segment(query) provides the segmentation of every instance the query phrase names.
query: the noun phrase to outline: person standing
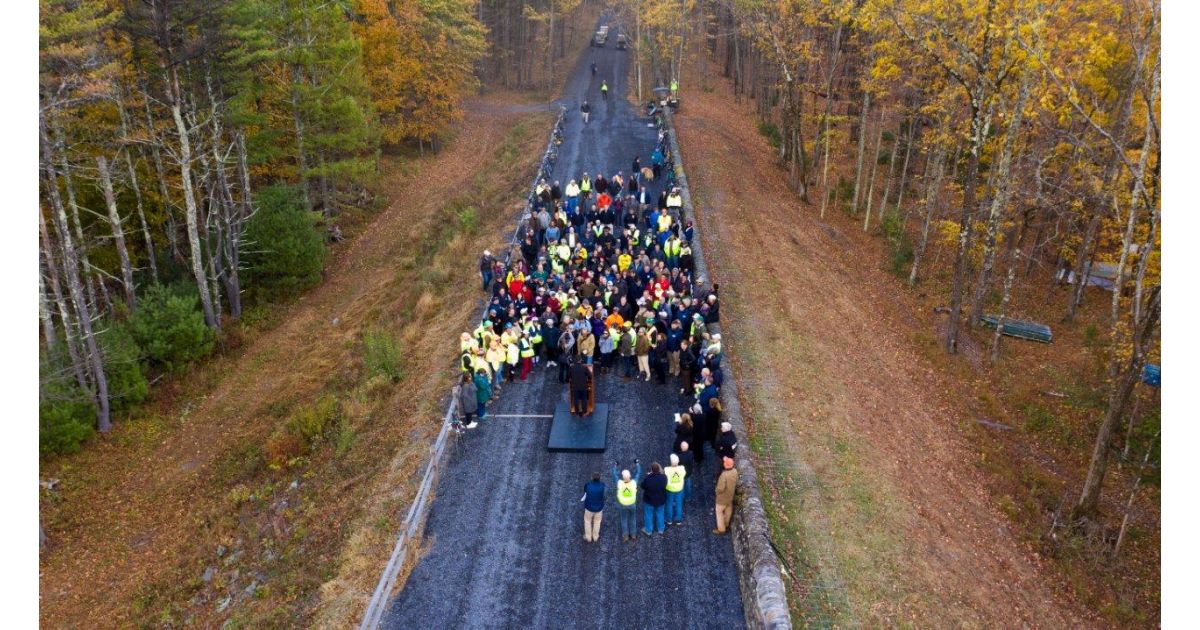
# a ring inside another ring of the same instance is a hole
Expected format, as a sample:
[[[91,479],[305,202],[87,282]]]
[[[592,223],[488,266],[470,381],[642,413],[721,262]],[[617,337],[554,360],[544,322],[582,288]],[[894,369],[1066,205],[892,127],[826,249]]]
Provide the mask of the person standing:
[[[468,373],[464,373],[460,382],[455,386],[454,395],[456,401],[457,415],[464,428],[472,429],[478,426],[475,416],[478,409],[478,403],[476,387],[472,375]]]
[[[731,422],[721,422],[721,433],[717,438],[715,446],[715,450],[718,456],[731,459],[735,458],[737,442],[737,437],[732,428]]]
[[[565,321],[563,330],[558,339],[558,365],[559,369],[558,380],[561,383],[568,383],[569,369],[573,361],[575,342],[575,334],[572,328]]]
[[[476,371],[475,375],[473,378],[476,391],[476,414],[479,420],[483,420],[486,416],[486,403],[492,399],[492,391],[490,379],[484,370],[481,369]]]
[[[706,414],[702,413],[698,404],[694,404],[691,410],[690,416],[693,425],[692,432],[692,438],[686,441],[693,446],[690,451],[694,457],[694,461],[698,464],[702,464],[704,460],[704,443],[711,441],[710,431]]]
[[[638,485],[642,478],[642,469],[639,461],[635,459],[636,472],[632,473],[627,469],[618,472],[617,466],[614,462],[612,471],[616,488],[618,509],[622,541],[636,539],[636,508]]]
[[[715,398],[710,401],[710,405],[708,411],[703,413],[705,428],[704,439],[709,442],[715,452],[717,446],[717,439],[720,429],[723,424],[723,408],[719,398]]]
[[[624,322],[625,331],[621,333],[618,343],[618,351],[624,365],[623,378],[627,380],[633,376],[635,361],[635,355],[634,348],[637,337],[632,328],[632,322]]]
[[[693,469],[695,458],[688,441],[682,441],[679,444],[676,454],[686,473],[684,481],[684,500],[690,498],[692,489]]]
[[[678,452],[682,443],[687,442],[693,442],[694,426],[692,415],[689,413],[683,413],[678,415],[678,421],[674,428],[675,437],[673,444],[673,451]]]
[[[496,260],[492,255],[490,250],[484,250],[483,254],[480,259],[479,265],[479,269],[482,282],[482,289],[485,293],[489,290],[493,277],[493,270]]]
[[[580,106],[581,117],[584,124],[587,124],[589,120],[590,109],[590,105],[587,100],[584,100]]]
[[[667,476],[663,474],[661,465],[656,462],[651,464],[651,471],[642,482],[644,511],[644,534],[649,535],[656,532],[660,534],[665,533],[666,528],[665,517],[665,509],[667,502]]]
[[[669,460],[671,465],[666,467],[664,471],[667,477],[666,494],[667,498],[666,521],[671,524],[683,524],[683,504],[686,470],[681,464],[678,456],[672,452]]]
[[[691,348],[691,344],[685,336],[680,342],[679,362],[680,394],[689,396],[694,395],[693,386],[693,375],[696,364],[696,358]]]
[[[635,348],[639,374],[639,378],[644,375],[646,382],[650,382],[651,378],[651,374],[649,364],[649,355],[651,347],[651,343],[649,338],[645,329],[639,329],[636,339]]]
[[[603,98],[607,101],[607,97],[609,89],[606,80],[602,80],[600,88],[601,93]]]
[[[600,472],[594,472],[591,481],[585,484],[582,500],[584,504],[584,542],[598,542],[603,512],[606,486],[601,480]]]
[[[725,534],[732,518],[733,503],[738,477],[733,458],[725,457],[722,461],[723,469],[718,478],[716,489],[715,509],[716,527],[712,532],[720,536]]]
[[[588,366],[581,361],[577,361],[570,366],[570,384],[572,404],[571,414],[582,416],[587,414],[589,391],[588,393],[591,374]]]

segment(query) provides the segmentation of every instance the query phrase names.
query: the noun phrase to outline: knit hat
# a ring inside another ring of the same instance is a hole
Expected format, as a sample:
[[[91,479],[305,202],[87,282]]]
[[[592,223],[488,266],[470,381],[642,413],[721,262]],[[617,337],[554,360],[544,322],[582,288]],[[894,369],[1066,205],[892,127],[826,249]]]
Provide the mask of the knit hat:
[[[731,423],[727,422],[722,422],[721,427],[722,431],[731,431],[732,427]]]
[[[724,469],[728,470],[733,468],[734,464],[734,460],[729,457],[723,457],[723,465]]]

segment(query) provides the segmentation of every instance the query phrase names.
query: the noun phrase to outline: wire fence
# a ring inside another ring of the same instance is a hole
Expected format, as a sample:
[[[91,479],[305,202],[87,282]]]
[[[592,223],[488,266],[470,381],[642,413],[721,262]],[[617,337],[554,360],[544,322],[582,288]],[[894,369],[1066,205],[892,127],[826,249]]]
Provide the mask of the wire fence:
[[[451,395],[438,434],[430,448],[430,454],[417,492],[402,523],[395,545],[378,583],[367,605],[359,630],[374,630],[380,626],[400,572],[407,562],[410,550],[415,547],[413,543],[422,531],[440,471],[444,463],[451,432],[456,430],[452,426],[457,410],[457,399]],[[504,256],[505,266],[511,261],[512,252],[520,241],[521,230],[529,219],[539,181],[550,176],[558,157],[558,146],[562,143],[565,108],[559,105],[559,112],[544,154],[530,188],[525,205]],[[482,306],[481,317],[486,313],[487,303]]]

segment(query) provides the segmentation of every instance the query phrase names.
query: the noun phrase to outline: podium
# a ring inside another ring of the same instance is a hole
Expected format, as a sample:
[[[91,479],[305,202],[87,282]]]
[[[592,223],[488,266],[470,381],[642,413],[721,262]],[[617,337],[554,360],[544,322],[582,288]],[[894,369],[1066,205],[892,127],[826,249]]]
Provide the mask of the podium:
[[[606,448],[608,422],[610,407],[607,403],[595,403],[595,379],[593,374],[589,380],[587,412],[584,416],[577,416],[572,414],[571,400],[557,402],[547,444],[548,452],[578,452],[591,453],[604,452]],[[572,396],[569,390],[568,399]]]

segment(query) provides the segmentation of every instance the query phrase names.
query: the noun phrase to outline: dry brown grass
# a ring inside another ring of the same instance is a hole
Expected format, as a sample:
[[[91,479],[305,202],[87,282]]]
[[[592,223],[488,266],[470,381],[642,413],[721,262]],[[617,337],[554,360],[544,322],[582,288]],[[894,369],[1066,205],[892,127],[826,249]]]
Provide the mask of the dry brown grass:
[[[390,204],[358,237],[336,248],[324,282],[273,317],[278,324],[195,372],[196,384],[161,391],[140,419],[125,423],[78,455],[45,464],[43,474],[63,478],[62,491],[43,500],[42,516],[53,544],[41,562],[41,622],[49,627],[218,626],[228,620],[250,627],[294,627],[315,621],[326,627],[344,627],[359,614],[390,551],[399,511],[415,489],[412,480],[441,417],[440,402],[453,375],[454,336],[473,316],[478,298],[473,262],[480,248],[499,245],[545,140],[552,117],[545,113],[507,113],[503,102],[489,99],[491,106],[471,108],[444,152],[408,165],[385,164],[385,172],[403,172],[384,181]],[[263,443],[287,418],[325,393],[338,397],[341,416],[303,457],[276,470],[264,465]],[[368,326],[385,329],[402,341],[404,379],[396,386],[364,376],[360,362],[362,333]],[[470,234],[439,231],[451,201],[474,204],[477,218]],[[201,580],[207,566],[215,569],[211,581]],[[232,604],[217,611],[226,596]]]
[[[980,464],[990,455],[981,445],[997,438],[981,432],[974,420],[1012,404],[1002,396],[1008,384],[930,349],[936,324],[929,299],[905,288],[883,268],[887,253],[879,240],[862,233],[861,224],[835,215],[819,222],[815,208],[798,202],[748,111],[733,106],[728,85],[718,83],[713,92],[687,90],[677,124],[713,273],[726,297],[731,354],[744,384],[744,398],[776,538],[793,570],[792,611],[810,623],[976,627],[1003,625],[1066,627],[1096,625],[1100,620],[1079,602],[1054,563],[1041,556],[993,494],[1008,488]]]

